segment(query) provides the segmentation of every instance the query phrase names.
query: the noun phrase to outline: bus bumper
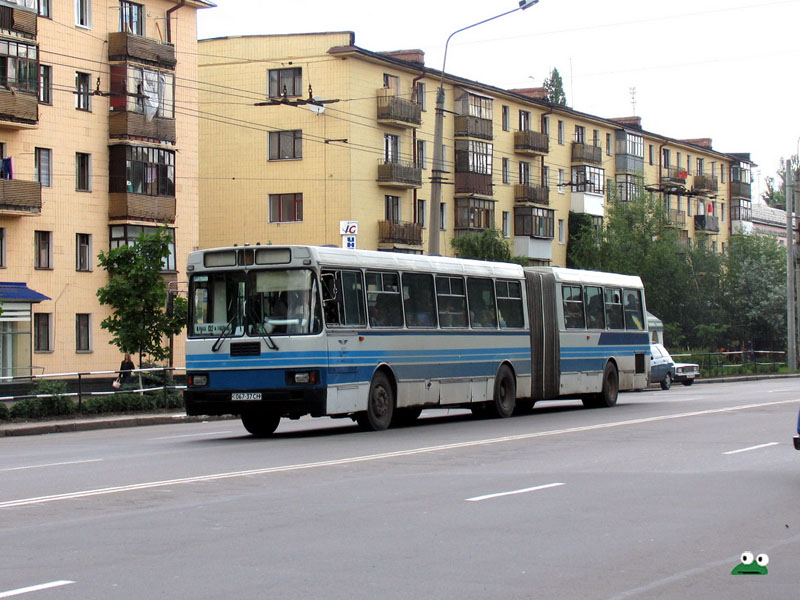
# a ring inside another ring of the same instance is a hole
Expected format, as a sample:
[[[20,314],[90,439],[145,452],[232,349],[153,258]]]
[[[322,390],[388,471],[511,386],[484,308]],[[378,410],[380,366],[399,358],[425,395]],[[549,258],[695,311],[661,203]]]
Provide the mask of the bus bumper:
[[[298,418],[304,415],[319,416],[326,416],[327,390],[323,387],[297,389],[295,388],[253,390],[246,395],[252,398],[252,394],[258,394],[261,399],[233,400],[237,390],[187,390],[183,393],[187,416],[210,415],[240,415],[244,412],[253,411],[276,413],[283,417]]]

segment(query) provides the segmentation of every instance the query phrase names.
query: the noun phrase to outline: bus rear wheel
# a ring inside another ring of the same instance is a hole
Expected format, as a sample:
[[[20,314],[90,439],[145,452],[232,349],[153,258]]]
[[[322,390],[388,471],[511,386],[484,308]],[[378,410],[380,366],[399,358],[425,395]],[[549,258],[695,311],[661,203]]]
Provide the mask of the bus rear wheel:
[[[516,384],[513,374],[507,365],[500,366],[500,368],[495,379],[494,390],[494,400],[492,406],[492,411],[495,416],[502,418],[510,417],[514,412],[516,401]]]
[[[374,376],[370,387],[367,404],[367,410],[358,414],[356,418],[357,422],[362,429],[373,431],[385,430],[390,426],[394,412],[394,406],[395,402],[393,390],[390,382],[388,378],[384,373],[379,371]]]
[[[251,434],[257,437],[269,437],[274,433],[278,426],[281,418],[278,414],[258,411],[243,412],[241,416],[242,423],[246,430]]]

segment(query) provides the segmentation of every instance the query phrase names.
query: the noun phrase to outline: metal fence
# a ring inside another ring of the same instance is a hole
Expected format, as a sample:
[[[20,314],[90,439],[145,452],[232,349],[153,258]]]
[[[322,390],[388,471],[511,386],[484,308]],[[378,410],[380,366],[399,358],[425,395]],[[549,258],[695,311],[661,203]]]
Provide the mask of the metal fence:
[[[752,350],[725,351],[698,353],[672,353],[671,355],[676,362],[690,362],[698,363],[702,376],[725,375],[755,373],[776,372],[787,365],[785,351],[763,350],[758,351]]]

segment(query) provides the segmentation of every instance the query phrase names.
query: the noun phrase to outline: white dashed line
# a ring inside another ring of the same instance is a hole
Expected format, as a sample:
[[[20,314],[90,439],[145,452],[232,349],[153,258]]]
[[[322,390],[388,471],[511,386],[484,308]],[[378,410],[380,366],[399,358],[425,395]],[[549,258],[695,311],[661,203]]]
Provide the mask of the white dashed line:
[[[3,592],[0,592],[0,598],[7,598],[32,592],[44,590],[76,583],[77,582],[66,580],[60,580],[51,582]]]
[[[102,461],[104,459],[91,459],[89,460],[84,460],[63,462],[35,465],[24,466],[1,469],[0,468],[0,472],[6,472],[51,467],[68,465],[79,464],[98,462]]]
[[[559,482],[510,491],[484,495],[466,499],[467,502],[475,502],[507,496],[521,494],[556,487],[565,485],[565,483]]]
[[[778,445],[778,442],[771,442],[767,443],[758,445],[744,448],[725,452],[722,453],[725,455],[731,455],[735,454],[749,451],[763,448]]]

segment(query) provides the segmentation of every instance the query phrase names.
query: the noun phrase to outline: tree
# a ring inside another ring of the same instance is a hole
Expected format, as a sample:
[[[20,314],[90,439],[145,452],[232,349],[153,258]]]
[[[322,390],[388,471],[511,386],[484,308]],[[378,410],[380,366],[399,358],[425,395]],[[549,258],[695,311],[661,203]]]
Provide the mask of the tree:
[[[498,229],[490,228],[479,232],[471,232],[451,239],[451,245],[459,258],[475,259],[480,260],[503,262],[514,262],[525,265],[527,261],[527,257],[513,257],[509,246]]]
[[[785,209],[786,205],[785,180],[786,170],[782,159],[780,165],[777,171],[777,177],[769,176],[765,177],[766,191],[762,193],[762,199],[771,207],[776,208]],[[793,179],[796,183],[800,178],[800,161],[797,154],[790,156],[789,162],[792,167]]]
[[[553,69],[549,77],[545,78],[543,85],[547,93],[546,97],[548,101],[554,104],[565,106],[567,105],[566,96],[563,87],[563,81],[556,67]]]
[[[172,239],[165,227],[152,234],[141,234],[133,245],[120,247],[98,255],[99,264],[109,273],[109,283],[96,291],[100,304],[112,306],[113,314],[102,321],[101,326],[112,334],[112,343],[123,352],[138,355],[140,366],[145,355],[156,361],[165,360],[169,355],[169,348],[162,345],[162,341],[165,337],[178,334],[184,328],[187,312],[187,304],[184,299],[176,298],[171,316],[164,309],[167,297],[166,284],[161,274],[164,259],[169,256]]]

